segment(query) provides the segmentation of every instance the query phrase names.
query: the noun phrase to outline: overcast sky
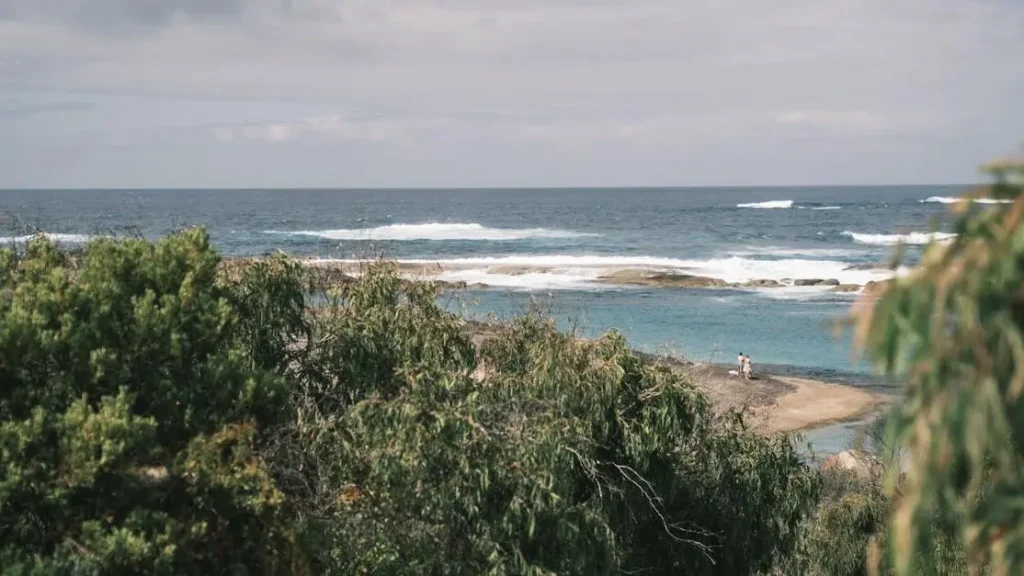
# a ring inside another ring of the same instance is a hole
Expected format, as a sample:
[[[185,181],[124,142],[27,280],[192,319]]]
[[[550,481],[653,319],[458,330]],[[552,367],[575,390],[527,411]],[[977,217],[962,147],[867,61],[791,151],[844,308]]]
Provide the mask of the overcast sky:
[[[1024,142],[1024,0],[0,0],[0,187],[360,187],[873,184],[977,181],[977,166],[993,157],[1019,153]]]

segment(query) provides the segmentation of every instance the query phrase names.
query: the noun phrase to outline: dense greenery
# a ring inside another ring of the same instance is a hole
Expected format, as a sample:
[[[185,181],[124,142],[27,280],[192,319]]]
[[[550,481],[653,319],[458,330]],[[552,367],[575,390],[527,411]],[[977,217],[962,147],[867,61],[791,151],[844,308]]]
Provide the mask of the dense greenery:
[[[280,257],[255,264],[239,274],[224,274],[204,232],[192,230],[153,244],[142,239],[93,241],[81,255],[67,255],[40,238],[21,253],[6,251],[0,257],[0,441],[0,562],[8,571],[205,573],[220,570],[257,573],[606,573],[624,571],[742,574],[767,570],[796,546],[800,527],[816,502],[817,474],[802,463],[787,437],[765,438],[745,429],[739,417],[716,418],[702,395],[676,372],[640,361],[615,332],[590,343],[559,334],[546,319],[529,315],[504,326],[496,337],[477,346],[460,318],[439,308],[432,285],[403,283],[389,264],[372,266],[360,281],[318,300],[328,304],[307,311],[307,279],[298,265]]]

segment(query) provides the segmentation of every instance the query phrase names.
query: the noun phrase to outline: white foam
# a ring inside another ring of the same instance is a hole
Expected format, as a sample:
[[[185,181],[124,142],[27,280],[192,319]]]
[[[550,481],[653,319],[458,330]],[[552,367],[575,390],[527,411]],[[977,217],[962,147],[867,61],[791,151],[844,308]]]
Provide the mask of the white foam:
[[[789,287],[781,289],[777,288],[765,288],[755,290],[759,295],[778,300],[798,300],[803,301],[823,299],[833,299],[838,296],[857,296],[858,292],[845,293],[835,292],[831,286],[811,286],[807,287]]]
[[[597,282],[600,277],[613,271],[634,270],[688,274],[718,279],[731,283],[741,283],[757,279],[768,279],[783,283],[796,279],[835,279],[844,284],[859,284],[892,278],[892,271],[882,269],[864,270],[848,270],[849,262],[827,260],[799,259],[762,260],[737,256],[704,260],[688,260],[668,258],[582,255],[515,255],[498,257],[461,258],[442,260],[428,260],[422,259],[400,260],[400,264],[423,266],[438,265],[442,271],[427,277],[451,282],[460,281],[498,286],[546,289],[572,289],[584,287],[608,286]],[[354,264],[359,261],[346,260],[341,262]],[[506,268],[517,268],[514,273]]]
[[[470,269],[449,271],[429,277],[430,279],[451,282],[465,282],[470,285],[485,285],[491,287],[528,291],[551,290],[606,290],[608,285],[595,282],[600,274],[586,271],[542,271],[519,274],[494,274],[485,269]]]
[[[921,203],[932,203],[953,204],[962,201],[974,202],[984,204],[1008,204],[1013,203],[1013,200],[1007,199],[975,198],[977,199],[953,197],[933,196],[926,199],[918,201]]]
[[[427,240],[464,240],[497,241],[519,240],[533,238],[569,238],[594,236],[598,234],[583,233],[572,231],[540,228],[516,229],[489,228],[476,223],[426,223],[424,224],[399,224],[363,229],[344,229],[309,231],[266,231],[266,233],[316,237],[333,240],[383,240],[404,241]]]
[[[70,244],[75,244],[86,243],[92,238],[88,235],[76,234],[52,233],[37,233],[39,234],[26,235],[14,237],[0,237],[0,243],[6,244],[13,243],[27,243],[33,239],[41,237],[46,238],[55,243]]]
[[[770,201],[750,203],[743,203],[737,204],[737,208],[775,209],[787,209],[792,208],[794,202],[791,200],[778,200],[776,201]]]
[[[923,245],[931,243],[932,241],[943,242],[951,240],[956,237],[957,234],[937,232],[933,233],[913,232],[905,234],[868,234],[845,231],[841,234],[852,238],[857,243],[873,245],[894,245],[902,243],[912,245]]]
[[[842,206],[822,206],[820,207],[813,207],[810,209],[817,211],[823,211],[840,210]]]

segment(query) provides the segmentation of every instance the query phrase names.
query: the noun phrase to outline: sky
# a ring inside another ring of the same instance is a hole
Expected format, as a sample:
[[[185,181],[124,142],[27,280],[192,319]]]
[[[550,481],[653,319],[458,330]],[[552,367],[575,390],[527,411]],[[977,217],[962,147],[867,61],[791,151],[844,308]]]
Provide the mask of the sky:
[[[1024,3],[1020,0],[174,0],[0,0],[0,188],[213,187],[439,187],[784,185],[958,183],[978,181],[982,162],[1024,152]]]

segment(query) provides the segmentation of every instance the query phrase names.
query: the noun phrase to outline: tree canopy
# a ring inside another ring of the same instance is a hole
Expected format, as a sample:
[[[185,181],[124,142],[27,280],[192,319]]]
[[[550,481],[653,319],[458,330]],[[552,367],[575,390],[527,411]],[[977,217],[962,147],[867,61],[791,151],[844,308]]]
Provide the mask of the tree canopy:
[[[434,285],[401,281],[393,265],[380,262],[343,290],[310,298],[310,279],[305,268],[283,257],[270,258],[228,275],[203,230],[190,230],[154,243],[141,239],[92,241],[81,254],[67,254],[44,239],[34,239],[25,250],[0,252],[0,563],[11,573],[207,572],[270,573],[601,573],[622,572],[740,574],[767,570],[795,546],[801,524],[815,504],[819,481],[786,437],[765,437],[746,429],[739,414],[719,418],[684,374],[640,360],[616,332],[588,342],[560,332],[544,317],[526,316],[500,327],[496,337],[478,344],[462,319],[438,306]]]

